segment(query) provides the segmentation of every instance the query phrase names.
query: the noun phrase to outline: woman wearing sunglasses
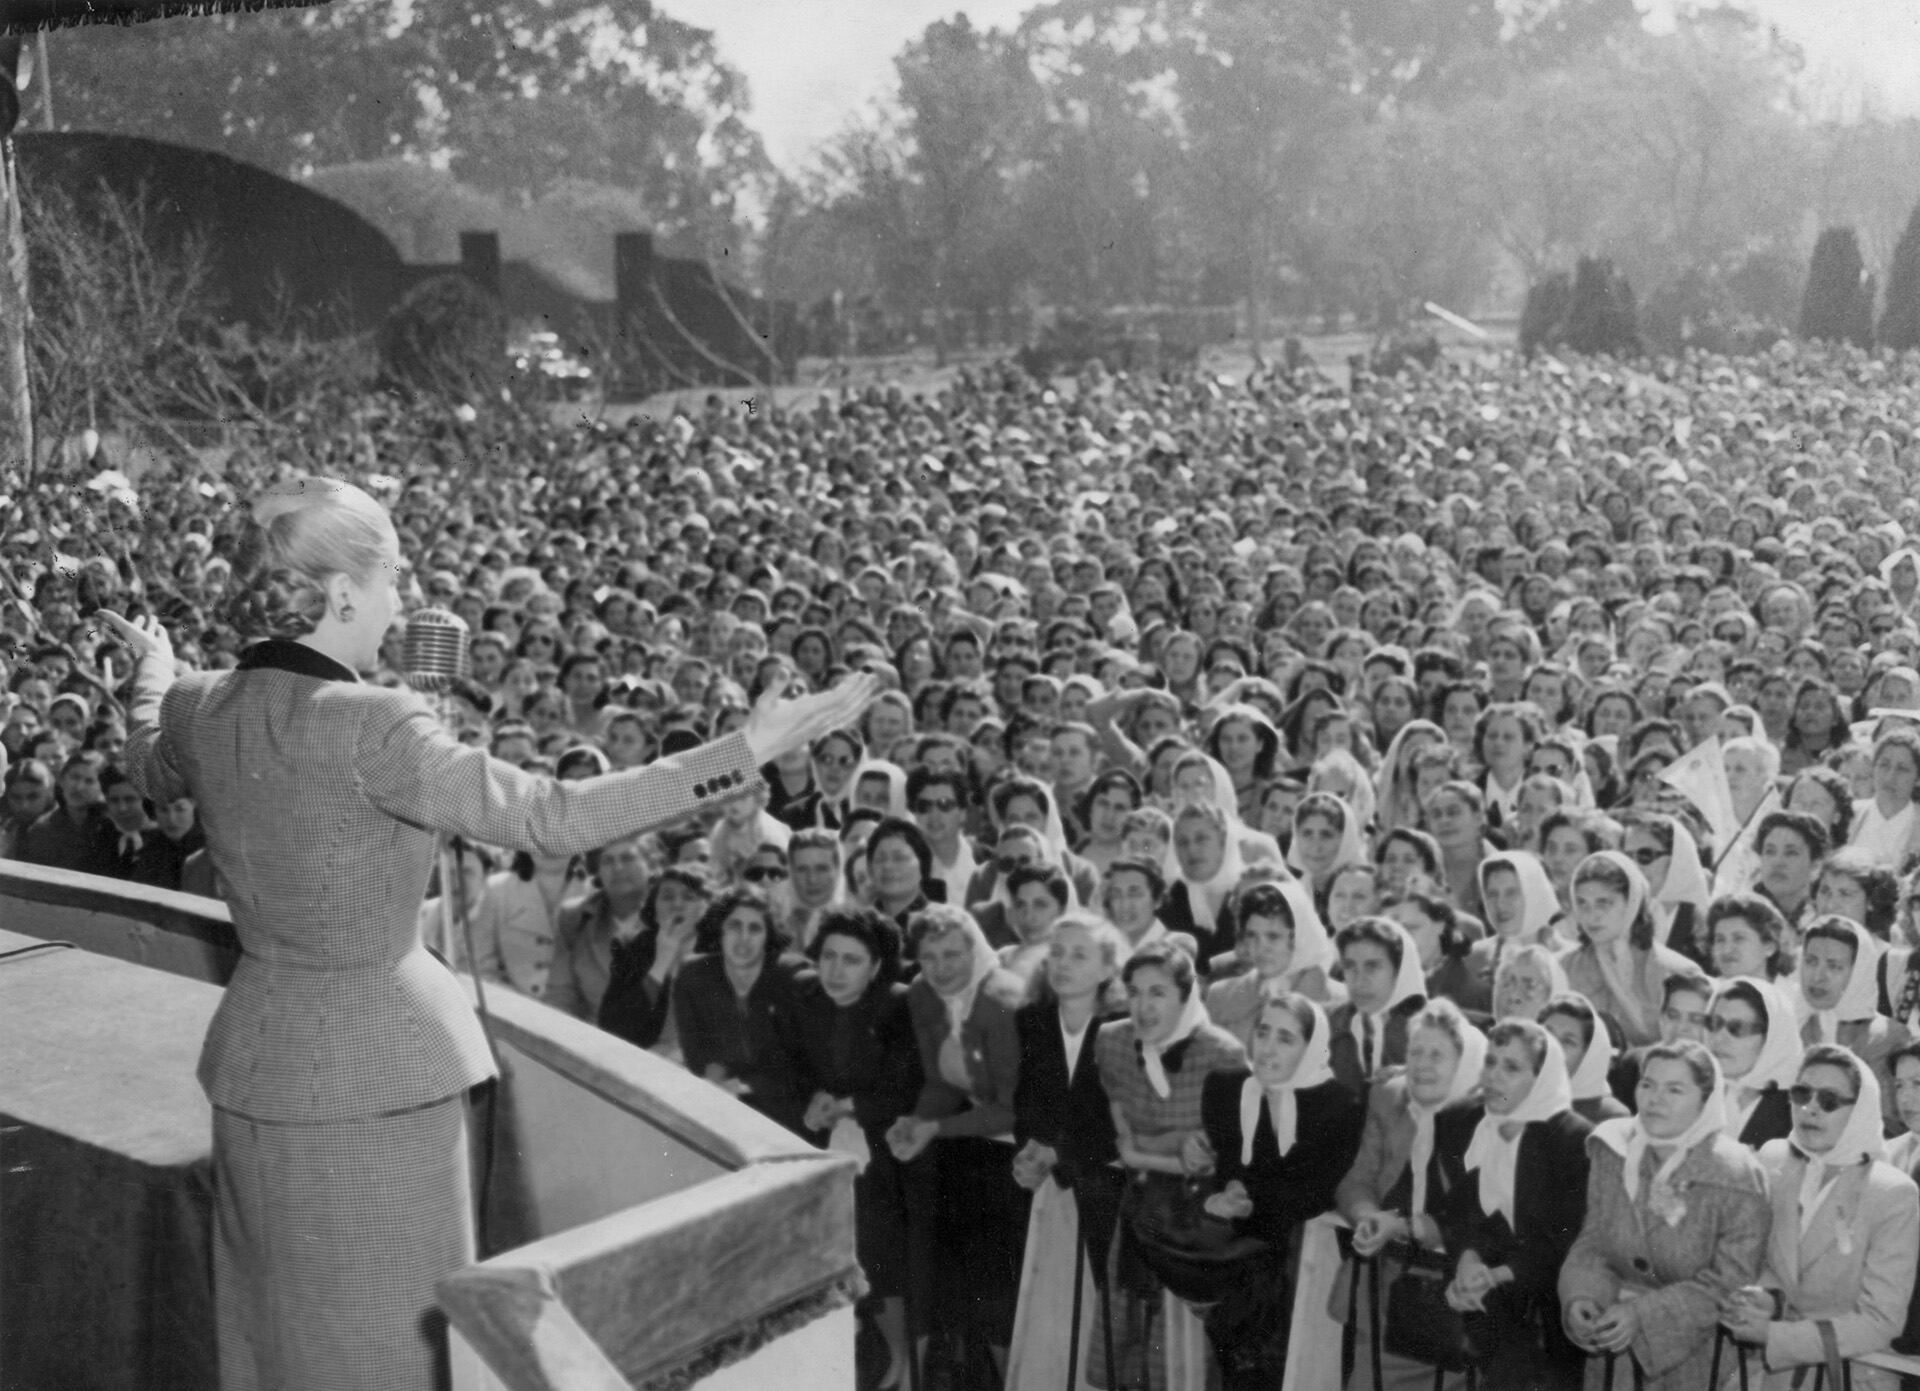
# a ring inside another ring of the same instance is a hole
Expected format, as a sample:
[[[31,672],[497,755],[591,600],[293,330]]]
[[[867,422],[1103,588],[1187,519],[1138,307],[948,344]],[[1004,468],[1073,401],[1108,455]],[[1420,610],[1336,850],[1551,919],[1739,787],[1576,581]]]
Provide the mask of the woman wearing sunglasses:
[[[1752,1148],[1789,1136],[1793,1128],[1787,1089],[1798,1074],[1804,1047],[1799,1036],[1797,1016],[1787,995],[1770,982],[1744,978],[1725,982],[1714,995],[1705,1020],[1706,1044],[1720,1066],[1728,1116],[1727,1133]]]
[[[1768,1391],[1802,1385],[1809,1370],[1842,1358],[1854,1391],[1892,1391],[1901,1381],[1896,1373],[1852,1362],[1863,1355],[1885,1351],[1905,1324],[1920,1243],[1920,1196],[1913,1179],[1884,1160],[1878,1080],[1861,1061],[1839,1045],[1819,1044],[1809,1049],[1791,1091],[1793,1139],[1769,1142],[1758,1156],[1766,1171],[1773,1221],[1761,1280],[1733,1291],[1722,1304],[1721,1319],[1736,1341],[1761,1353]]]
[[[1590,1137],[1585,1223],[1558,1276],[1566,1333],[1589,1355],[1589,1385],[1600,1386],[1611,1355],[1616,1384],[1652,1391],[1693,1391],[1707,1385],[1720,1307],[1713,1291],[1752,1283],[1761,1271],[1770,1219],[1765,1173],[1753,1152],[1726,1136],[1720,1074],[1712,1055],[1698,1043],[1682,1042],[1648,1048],[1636,1094],[1638,1115],[1604,1122]]]
[[[1799,978],[1803,1007],[1801,1037],[1803,1044],[1837,1043],[1859,1057],[1880,1076],[1883,1093],[1892,1093],[1886,1058],[1909,1037],[1904,1027],[1878,1012],[1878,964],[1886,948],[1852,919],[1831,914],[1814,918],[1808,926],[1802,944]],[[1891,1126],[1897,1119],[1890,1094],[1884,1098],[1883,1117]]]

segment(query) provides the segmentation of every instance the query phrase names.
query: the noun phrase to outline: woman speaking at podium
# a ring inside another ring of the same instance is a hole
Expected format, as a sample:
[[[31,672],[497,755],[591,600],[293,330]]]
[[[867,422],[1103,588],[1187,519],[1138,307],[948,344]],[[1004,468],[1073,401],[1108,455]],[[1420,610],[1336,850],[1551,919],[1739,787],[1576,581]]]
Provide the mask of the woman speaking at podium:
[[[415,922],[440,831],[539,854],[576,854],[715,805],[759,786],[758,768],[857,718],[874,691],[870,676],[791,702],[769,693],[738,733],[643,768],[573,783],[531,775],[455,740],[417,693],[359,683],[400,612],[403,565],[395,529],[381,505],[357,487],[321,477],[279,484],[255,505],[236,582],[238,626],[262,636],[233,670],[175,675],[170,642],[156,620],[101,616],[138,655],[126,771],[152,800],[195,799],[243,953],[207,1035],[198,1074],[214,1108],[215,1263],[221,1387],[369,1391],[436,1387],[446,1376],[434,1283],[475,1258],[465,1107],[467,1089],[494,1074],[486,1039],[461,983],[422,947]]]

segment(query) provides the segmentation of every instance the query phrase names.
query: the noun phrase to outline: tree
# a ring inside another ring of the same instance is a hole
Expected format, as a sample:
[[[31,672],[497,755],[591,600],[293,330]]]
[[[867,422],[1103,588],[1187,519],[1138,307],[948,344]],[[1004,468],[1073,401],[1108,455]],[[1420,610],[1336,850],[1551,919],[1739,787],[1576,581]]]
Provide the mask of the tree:
[[[50,39],[59,115],[67,126],[147,135],[216,150],[279,172],[298,175],[320,167],[400,158],[445,165],[470,184],[526,200],[569,178],[639,191],[654,229],[664,237],[688,232],[698,244],[729,240],[742,216],[740,200],[772,171],[748,125],[745,85],[718,57],[712,33],[661,15],[645,0],[616,4],[611,0],[364,0],[294,12],[212,18],[191,26],[93,27],[60,32]]]
[[[1871,346],[1872,280],[1866,276],[1856,233],[1852,227],[1829,227],[1822,231],[1813,251],[1799,319],[1799,334],[1804,338]]]
[[[946,351],[946,309],[962,304],[976,309],[1008,303],[1024,262],[1009,216],[1021,163],[1043,115],[1042,92],[1016,39],[998,30],[976,31],[963,13],[934,23],[896,59],[903,133],[910,142],[904,165],[915,195],[909,202],[915,237],[931,251],[928,265],[936,311],[935,343],[942,362]]]
[[[1630,284],[1608,258],[1582,257],[1576,267],[1562,339],[1569,348],[1579,353],[1625,355],[1636,353],[1640,348],[1635,300]]]
[[[1564,271],[1553,272],[1529,285],[1518,330],[1520,350],[1529,356],[1540,349],[1553,347],[1559,342],[1572,301],[1573,279]]]
[[[1887,278],[1884,310],[1879,325],[1878,338],[1881,345],[1901,351],[1920,347],[1920,204],[1916,204],[1904,231],[1894,250]]]
[[[419,283],[394,307],[380,331],[379,347],[384,375],[391,384],[431,396],[468,397],[498,385],[505,373],[505,321],[498,301],[478,289],[462,274],[439,275]]]

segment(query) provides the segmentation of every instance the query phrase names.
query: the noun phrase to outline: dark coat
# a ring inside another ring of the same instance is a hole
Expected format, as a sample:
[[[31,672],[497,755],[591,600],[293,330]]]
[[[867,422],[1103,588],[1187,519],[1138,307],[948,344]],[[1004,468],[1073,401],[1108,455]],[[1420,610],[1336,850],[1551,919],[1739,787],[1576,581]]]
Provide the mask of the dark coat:
[[[1125,1173],[1112,1165],[1118,1154],[1111,1104],[1097,1065],[1097,1037],[1105,1017],[1096,1015],[1085,1032],[1070,1081],[1056,1003],[1046,1000],[1021,1007],[1014,1018],[1019,1047],[1019,1074],[1014,1096],[1014,1135],[1020,1146],[1034,1140],[1053,1149],[1058,1157],[1052,1181],[1075,1192],[1082,1241],[1098,1286],[1105,1288],[1108,1254],[1116,1225]]]
[[[1176,882],[1169,888],[1160,905],[1157,916],[1170,933],[1183,933],[1193,938],[1200,946],[1195,962],[1203,970],[1216,956],[1234,952],[1236,943],[1237,924],[1229,905],[1224,903],[1211,930],[1196,926],[1187,885],[1183,882]]]
[[[1355,1008],[1350,1002],[1339,1006],[1329,1013],[1330,1034],[1329,1038],[1330,1062],[1335,1078],[1355,1096],[1364,1099],[1368,1090],[1369,1080],[1363,1072],[1358,1046],[1351,1033]],[[1385,1042],[1376,1078],[1387,1069],[1404,1066],[1411,1019],[1425,1006],[1425,998],[1416,996],[1401,1002],[1386,1013],[1383,1023]]]
[[[1246,1230],[1283,1248],[1296,1227],[1334,1206],[1335,1189],[1358,1153],[1365,1119],[1365,1104],[1335,1080],[1296,1092],[1298,1112],[1296,1142],[1286,1156],[1279,1155],[1271,1114],[1263,1102],[1253,1137],[1251,1162],[1242,1162],[1243,1136],[1240,1113],[1242,1089],[1250,1074],[1242,1068],[1209,1074],[1202,1087],[1202,1126],[1215,1152],[1215,1179],[1222,1185],[1235,1181],[1242,1183],[1253,1203],[1253,1213],[1243,1224]]]
[[[885,1131],[913,1105],[922,1080],[906,1004],[906,985],[872,986],[859,1000],[843,1008],[826,995],[817,978],[808,973],[798,984],[791,1010],[779,1018],[783,1043],[796,1069],[802,1095],[808,1100],[816,1092],[853,1100],[854,1117],[876,1155],[883,1151]]]
[[[1485,1110],[1477,1105],[1443,1111],[1435,1122],[1435,1157],[1443,1193],[1428,1198],[1442,1230],[1450,1260],[1456,1264],[1462,1252],[1472,1248],[1489,1267],[1508,1266],[1516,1279],[1487,1299],[1481,1340],[1489,1348],[1532,1343],[1526,1323],[1537,1321],[1550,1363],[1576,1371],[1583,1357],[1565,1336],[1556,1288],[1561,1265],[1581,1230],[1585,1214],[1590,1124],[1570,1111],[1525,1126],[1517,1153],[1513,1223],[1500,1213],[1488,1214],[1481,1209],[1478,1172],[1465,1169],[1465,1155]]]
[[[674,1017],[686,1067],[698,1077],[715,1064],[748,1088],[741,1100],[798,1133],[806,1104],[796,1061],[784,1042],[791,1034],[791,1016],[799,993],[800,960],[791,956],[766,960],[745,997],[738,996],[726,975],[723,957],[718,954],[693,958],[675,977],[672,993]]]

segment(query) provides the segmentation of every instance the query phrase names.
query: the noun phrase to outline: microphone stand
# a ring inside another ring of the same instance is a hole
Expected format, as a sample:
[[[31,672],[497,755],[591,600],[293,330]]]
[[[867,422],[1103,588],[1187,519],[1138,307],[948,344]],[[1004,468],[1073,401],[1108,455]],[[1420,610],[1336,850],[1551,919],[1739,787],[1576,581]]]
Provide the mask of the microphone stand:
[[[494,1253],[490,1215],[496,1148],[498,1141],[499,1085],[508,1072],[492,1026],[485,981],[479,968],[464,880],[464,847],[459,837],[439,836],[438,860],[441,883],[441,922],[444,937],[443,955],[451,962],[452,935],[456,930],[475,995],[475,1009],[497,1077],[477,1085],[469,1093],[471,1109],[477,1114],[470,1118],[478,1155],[474,1156],[472,1204],[477,1255],[483,1260]],[[420,690],[445,730],[454,733],[451,694]]]

